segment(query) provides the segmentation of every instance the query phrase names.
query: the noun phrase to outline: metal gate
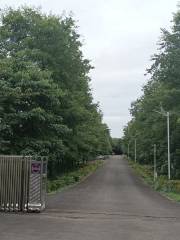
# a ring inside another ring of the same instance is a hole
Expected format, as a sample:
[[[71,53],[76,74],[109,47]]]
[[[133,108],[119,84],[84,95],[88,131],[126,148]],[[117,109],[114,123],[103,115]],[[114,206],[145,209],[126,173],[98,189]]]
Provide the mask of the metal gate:
[[[23,157],[24,156],[0,156],[0,211],[42,211],[45,207],[46,188],[47,172],[47,160],[43,157],[35,158],[27,156]]]

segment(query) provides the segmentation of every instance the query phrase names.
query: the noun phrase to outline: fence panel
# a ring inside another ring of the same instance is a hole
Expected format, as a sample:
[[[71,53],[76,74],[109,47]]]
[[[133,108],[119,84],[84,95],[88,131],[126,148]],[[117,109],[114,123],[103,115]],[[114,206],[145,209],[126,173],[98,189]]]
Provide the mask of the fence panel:
[[[31,157],[27,156],[26,157],[20,156],[0,156],[0,211],[42,211],[45,207],[46,189],[47,171],[47,162],[46,158],[42,157],[37,160]]]

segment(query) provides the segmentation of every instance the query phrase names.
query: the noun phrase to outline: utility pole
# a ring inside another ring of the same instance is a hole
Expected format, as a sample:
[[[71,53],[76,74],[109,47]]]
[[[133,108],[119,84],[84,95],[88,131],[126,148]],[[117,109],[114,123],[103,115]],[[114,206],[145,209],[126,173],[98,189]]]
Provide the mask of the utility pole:
[[[156,156],[156,144],[154,144],[154,182],[156,180],[157,176],[157,169]]]
[[[170,134],[169,119],[169,112],[167,112],[167,134],[168,148],[168,177],[169,181],[171,178],[171,166],[170,151]]]
[[[135,153],[134,151],[135,159],[135,163],[137,160],[137,148],[136,150],[137,145],[136,147],[137,143],[136,138],[135,139],[135,143],[134,141],[135,147],[134,145],[135,148],[134,149]]]
[[[170,125],[169,121],[170,122],[169,118],[170,114],[169,112],[165,112],[163,108],[161,106],[161,112],[157,111],[154,112],[156,112],[166,117],[167,117],[167,135],[168,151],[168,180],[172,179],[171,178],[171,166],[170,151]]]
[[[129,147],[130,143],[128,141],[128,161],[129,159]]]

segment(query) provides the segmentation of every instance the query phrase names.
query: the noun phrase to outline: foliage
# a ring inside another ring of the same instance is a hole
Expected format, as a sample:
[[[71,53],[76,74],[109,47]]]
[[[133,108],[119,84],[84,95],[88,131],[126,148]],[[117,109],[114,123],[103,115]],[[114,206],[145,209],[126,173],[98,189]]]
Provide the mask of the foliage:
[[[130,164],[137,174],[143,178],[144,182],[148,184],[155,189],[155,190],[160,192],[167,197],[168,197],[173,200],[180,201],[180,181],[178,180],[168,180],[167,177],[163,176],[158,176],[158,178],[154,181],[153,171],[153,167],[148,165],[143,165],[129,161]]]
[[[1,154],[45,155],[49,157],[49,177],[54,177],[62,172],[67,171],[92,158],[99,154],[105,154],[111,151],[110,136],[107,125],[102,123],[102,115],[97,104],[94,103],[92,97],[89,85],[90,80],[88,75],[91,67],[89,60],[85,59],[81,50],[82,46],[75,22],[71,16],[65,17],[43,14],[37,9],[25,7],[14,10],[10,8],[1,12],[0,37],[0,116],[1,121],[0,132]]]
[[[103,161],[99,160],[94,161],[90,162],[89,163],[75,170],[68,173],[62,175],[53,180],[48,180],[48,191],[49,193],[59,191],[70,185],[72,185],[76,183],[81,181],[90,174],[95,171],[103,164]]]
[[[134,153],[134,140],[137,139],[137,154],[139,163],[147,164],[151,165],[153,161],[153,145],[157,144],[157,165],[159,174],[167,175],[167,119],[156,111],[170,111],[170,131],[171,153],[172,164],[171,167],[172,175],[174,179],[180,178],[180,66],[180,11],[178,10],[173,19],[173,25],[170,32],[162,28],[162,35],[160,40],[158,53],[152,57],[152,66],[147,70],[147,74],[150,74],[150,78],[147,84],[143,88],[143,93],[142,97],[132,103],[131,110],[132,119],[124,130],[124,149],[127,153],[127,146],[130,145],[130,156],[133,157]]]
[[[122,153],[122,140],[118,138],[112,138],[112,150],[114,154],[121,155]]]

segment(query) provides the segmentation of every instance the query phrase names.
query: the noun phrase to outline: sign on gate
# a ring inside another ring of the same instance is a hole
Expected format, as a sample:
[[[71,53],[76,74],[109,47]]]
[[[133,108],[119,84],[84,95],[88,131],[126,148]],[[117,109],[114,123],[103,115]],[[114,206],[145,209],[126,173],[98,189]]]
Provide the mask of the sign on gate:
[[[31,173],[34,174],[40,174],[41,172],[41,163],[37,162],[39,163],[32,162],[34,163],[31,163]]]
[[[36,162],[33,157],[25,156],[27,157],[17,156],[0,156],[0,211],[42,211],[45,207],[46,188],[47,172],[47,161],[44,157],[40,157]]]

